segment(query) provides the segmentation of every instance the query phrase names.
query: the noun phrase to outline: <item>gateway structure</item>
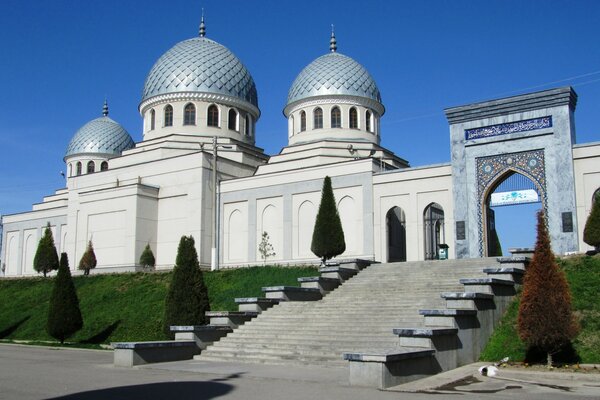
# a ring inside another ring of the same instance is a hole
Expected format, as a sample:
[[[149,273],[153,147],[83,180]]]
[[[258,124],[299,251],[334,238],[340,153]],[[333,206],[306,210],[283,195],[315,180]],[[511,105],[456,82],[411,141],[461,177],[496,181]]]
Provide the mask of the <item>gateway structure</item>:
[[[143,122],[143,140],[136,144],[123,127],[111,119],[106,103],[101,117],[85,124],[68,144],[64,159],[67,169],[66,186],[34,206],[32,211],[3,216],[1,263],[3,276],[33,275],[33,258],[44,228],[49,222],[59,252],[66,252],[71,260],[79,260],[92,239],[98,262],[96,272],[133,271],[147,243],[156,255],[157,268],[172,268],[181,235],[194,236],[201,264],[226,267],[260,264],[258,248],[263,232],[268,232],[275,255],[268,260],[282,264],[317,263],[309,248],[324,176],[331,176],[346,239],[346,251],[338,258],[362,258],[384,262],[436,259],[440,244],[449,244],[449,258],[493,256],[494,217],[492,195],[537,200],[547,212],[553,248],[558,254],[589,249],[582,241],[583,226],[600,185],[600,144],[575,145],[574,113],[577,95],[568,87],[447,109],[452,149],[451,163],[416,168],[380,145],[380,120],[386,112],[376,82],[366,69],[355,60],[338,52],[334,34],[330,41],[330,51],[305,67],[292,84],[283,113],[288,121],[288,145],[271,158],[255,145],[255,125],[260,116],[256,86],[250,72],[226,47],[206,37],[202,21],[199,37],[180,42],[159,58],[147,76],[139,109]],[[503,185],[519,176],[524,184],[506,189]]]

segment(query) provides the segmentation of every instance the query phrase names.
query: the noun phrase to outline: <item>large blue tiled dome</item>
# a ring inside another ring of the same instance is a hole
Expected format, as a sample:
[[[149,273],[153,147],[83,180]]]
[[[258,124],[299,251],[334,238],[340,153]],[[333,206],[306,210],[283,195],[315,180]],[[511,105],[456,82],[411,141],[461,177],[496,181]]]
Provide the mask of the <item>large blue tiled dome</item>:
[[[177,44],[160,57],[149,72],[145,82],[142,97],[142,102],[152,97],[163,94],[179,92],[200,92],[230,96],[247,102],[258,107],[256,86],[252,77],[246,68],[232,52],[220,44],[214,41],[201,36],[183,41]]]
[[[127,131],[118,123],[107,116],[103,116],[87,123],[78,130],[71,140],[68,146],[65,154],[65,158],[73,155],[84,154],[121,155],[122,151],[135,147],[135,143]]]
[[[316,59],[302,70],[293,83],[288,93],[287,105],[310,97],[334,95],[346,95],[369,98],[381,103],[380,92],[374,80],[367,70],[352,58],[336,52],[331,52]]]

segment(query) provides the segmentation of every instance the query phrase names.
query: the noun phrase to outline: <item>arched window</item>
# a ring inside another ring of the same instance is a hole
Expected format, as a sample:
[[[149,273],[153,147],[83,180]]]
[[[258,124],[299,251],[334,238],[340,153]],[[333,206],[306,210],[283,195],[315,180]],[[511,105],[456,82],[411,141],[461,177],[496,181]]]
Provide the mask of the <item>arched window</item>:
[[[191,103],[189,103],[185,106],[184,111],[184,125],[195,125],[196,115],[196,111],[195,106]]]
[[[366,112],[365,119],[365,123],[366,129],[368,132],[372,132],[372,124],[371,117],[372,119],[372,114],[368,109]]]
[[[82,164],[81,162],[77,162],[76,167],[76,175],[81,175],[82,173]]]
[[[68,176],[71,177],[72,175],[72,165],[70,162],[68,165]]]
[[[238,124],[238,114],[234,109],[230,109],[228,115],[228,129],[236,131],[239,131]]]
[[[208,107],[207,116],[207,126],[216,127],[220,126],[219,125],[219,111],[217,106],[213,104]]]
[[[321,108],[316,108],[313,113],[313,129],[319,129],[323,128],[323,112]]]
[[[349,125],[350,129],[357,129],[358,127],[358,114],[356,108],[352,107],[349,111]]]
[[[164,126],[167,127],[173,126],[173,108],[171,105],[167,105],[164,110]]]
[[[423,216],[425,255],[425,260],[438,259],[438,244],[445,243],[444,220],[444,212],[442,207],[436,203],[430,203],[424,211]]]
[[[331,111],[331,127],[334,128],[341,128],[341,112],[339,108],[338,107],[334,107]]]
[[[95,172],[95,163],[93,161],[89,161],[87,164],[87,174]]]
[[[306,131],[306,115],[305,111],[301,111],[300,114],[300,130],[301,132]]]
[[[155,111],[153,108],[150,112],[150,130],[154,130],[155,128]]]
[[[246,115],[246,126],[245,130],[246,136],[250,136],[252,133],[252,120],[251,120],[249,115]]]
[[[108,169],[108,163],[107,161],[103,161],[101,164],[100,170],[103,171],[109,170]]]

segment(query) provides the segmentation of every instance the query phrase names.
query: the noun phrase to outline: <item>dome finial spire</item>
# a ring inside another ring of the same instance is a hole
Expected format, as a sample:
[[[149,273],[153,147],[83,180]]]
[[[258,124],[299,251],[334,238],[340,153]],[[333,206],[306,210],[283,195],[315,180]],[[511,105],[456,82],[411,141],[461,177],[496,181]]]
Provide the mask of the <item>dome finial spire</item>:
[[[330,47],[330,51],[332,52],[336,52],[337,48],[337,43],[334,30],[334,26],[332,23],[331,28],[331,32]]]
[[[204,20],[204,8],[202,8],[202,12],[200,25],[199,30],[199,36],[201,37],[205,37],[206,32],[206,28]]]
[[[106,98],[105,99],[104,101],[102,113],[104,117],[108,116],[109,112],[109,110]]]

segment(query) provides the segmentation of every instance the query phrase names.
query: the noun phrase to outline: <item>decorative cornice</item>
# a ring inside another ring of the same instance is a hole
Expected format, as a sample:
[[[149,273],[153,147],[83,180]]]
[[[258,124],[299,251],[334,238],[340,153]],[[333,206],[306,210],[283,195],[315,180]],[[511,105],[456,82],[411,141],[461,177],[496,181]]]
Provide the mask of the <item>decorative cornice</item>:
[[[325,96],[316,96],[301,100],[291,103],[284,108],[283,113],[286,117],[302,108],[326,104],[334,104],[357,105],[372,109],[376,111],[381,117],[385,112],[385,107],[379,102],[375,100],[363,97],[346,95],[329,95]]]
[[[201,101],[218,103],[242,109],[252,114],[255,121],[257,121],[260,117],[260,111],[257,107],[250,103],[233,96],[203,92],[175,92],[173,93],[167,93],[154,96],[141,102],[138,108],[142,116],[148,109],[157,105],[177,101]]]
[[[529,111],[562,106],[568,106],[571,110],[575,110],[577,99],[577,95],[571,86],[559,88],[482,102],[448,108],[444,110],[447,118],[450,124],[455,124],[487,118],[502,116]]]

